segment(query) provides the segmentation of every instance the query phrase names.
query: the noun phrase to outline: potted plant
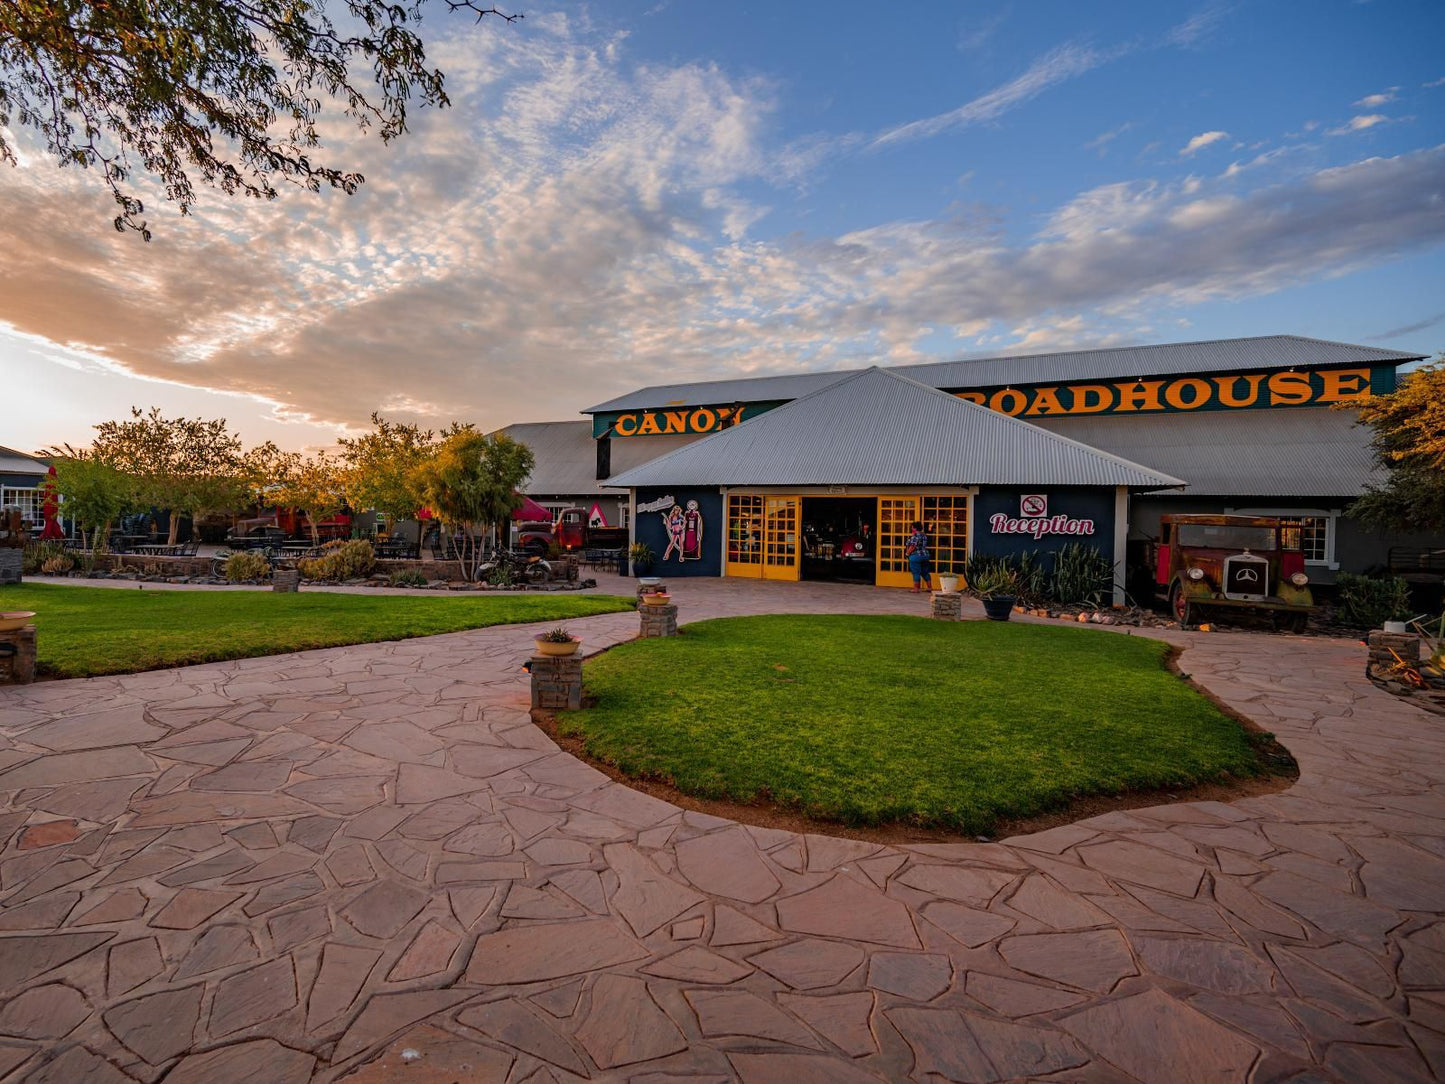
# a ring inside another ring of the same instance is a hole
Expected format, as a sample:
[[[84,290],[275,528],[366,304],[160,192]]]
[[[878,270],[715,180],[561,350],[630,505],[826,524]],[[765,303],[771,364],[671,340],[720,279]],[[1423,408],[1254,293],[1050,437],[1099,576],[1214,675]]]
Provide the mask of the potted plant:
[[[982,601],[988,619],[1004,621],[1009,619],[1015,600],[1016,587],[1014,574],[1005,568],[992,568],[981,571],[973,576],[970,582],[971,589]]]
[[[666,606],[670,601],[671,595],[665,591],[654,590],[645,592],[641,597],[641,601],[643,605],[654,606]]]
[[[639,577],[645,576],[650,572],[655,556],[650,546],[643,542],[634,542],[627,551],[635,575]]]
[[[938,577],[941,593],[946,594],[953,594],[957,592],[959,581],[958,575],[951,573],[940,573]]]
[[[567,628],[559,626],[535,637],[534,640],[538,655],[550,657],[564,657],[574,655],[580,647],[581,639],[572,635]]]

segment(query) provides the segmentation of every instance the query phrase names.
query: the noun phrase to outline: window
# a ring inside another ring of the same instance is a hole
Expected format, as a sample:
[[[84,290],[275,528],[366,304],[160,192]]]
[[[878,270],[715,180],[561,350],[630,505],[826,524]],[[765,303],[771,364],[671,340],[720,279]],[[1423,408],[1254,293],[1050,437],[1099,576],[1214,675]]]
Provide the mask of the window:
[[[34,525],[41,524],[43,517],[42,506],[44,498],[43,490],[36,488],[14,488],[6,487],[0,490],[0,507],[18,507],[24,520]]]
[[[760,565],[762,560],[764,497],[757,495],[730,495],[728,502],[728,520],[726,560],[730,565]]]
[[[619,505],[619,521],[618,526],[624,529],[630,528],[631,522],[631,508],[624,503]]]
[[[1282,520],[1281,543],[1285,548],[1302,550],[1306,564],[1339,568],[1334,556],[1336,523],[1340,514],[1339,510],[1247,508],[1225,510],[1231,514],[1275,516]]]
[[[967,496],[931,496],[925,495],[922,499],[922,521],[930,542],[932,568],[936,573],[964,574],[967,555]]]

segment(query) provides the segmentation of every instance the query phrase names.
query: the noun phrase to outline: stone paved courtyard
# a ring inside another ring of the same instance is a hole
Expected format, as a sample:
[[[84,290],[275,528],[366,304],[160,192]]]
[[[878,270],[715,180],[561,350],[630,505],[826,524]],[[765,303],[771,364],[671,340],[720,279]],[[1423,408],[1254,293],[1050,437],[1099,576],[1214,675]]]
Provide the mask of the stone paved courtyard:
[[[1445,743],[1441,720],[1377,690],[1363,678],[1363,649],[1351,642],[1238,634],[1158,634],[1185,647],[1180,666],[1218,697],[1276,734],[1298,759],[1302,777],[1289,791],[1230,803],[1198,802],[1116,812],[1001,843],[891,847],[745,826],[689,812],[621,786],[556,748],[527,718],[528,627],[507,627],[127,676],[0,690],[0,1081],[170,1084],[630,1080],[841,1082],[908,1079],[1110,1081],[1425,1081],[1445,1076]],[[865,588],[688,581],[673,585],[683,620],[756,612],[926,612],[926,599]],[[591,651],[633,636],[638,619],[631,613],[570,622]]]

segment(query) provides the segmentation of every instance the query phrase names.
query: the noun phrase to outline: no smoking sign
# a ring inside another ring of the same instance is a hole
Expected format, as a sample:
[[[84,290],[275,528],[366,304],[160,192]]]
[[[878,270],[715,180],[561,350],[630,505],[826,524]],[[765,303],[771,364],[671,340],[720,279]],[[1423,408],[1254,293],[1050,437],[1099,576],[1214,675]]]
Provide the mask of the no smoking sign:
[[[1020,499],[1020,517],[1025,518],[1039,518],[1047,515],[1048,502],[1047,495],[1041,494],[1023,494]]]

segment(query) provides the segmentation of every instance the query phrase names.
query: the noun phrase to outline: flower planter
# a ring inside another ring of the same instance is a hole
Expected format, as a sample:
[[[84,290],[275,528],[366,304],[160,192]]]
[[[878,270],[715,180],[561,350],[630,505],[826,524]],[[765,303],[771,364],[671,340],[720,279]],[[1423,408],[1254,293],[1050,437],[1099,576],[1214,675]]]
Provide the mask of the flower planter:
[[[568,642],[558,642],[534,639],[538,656],[548,657],[565,657],[573,655],[579,650],[581,642],[579,638]]]
[[[1015,596],[997,596],[982,598],[982,602],[987,618],[991,620],[1002,621],[1008,621],[1015,602]]]
[[[940,591],[944,594],[953,594],[957,592],[959,580],[958,575],[948,574],[940,574],[939,579]]]
[[[667,593],[651,593],[649,594],[644,594],[641,599],[642,604],[648,606],[664,606],[670,603],[672,597]]]
[[[12,631],[21,629],[30,624],[36,613],[29,611],[6,611],[0,613],[0,631]]]

